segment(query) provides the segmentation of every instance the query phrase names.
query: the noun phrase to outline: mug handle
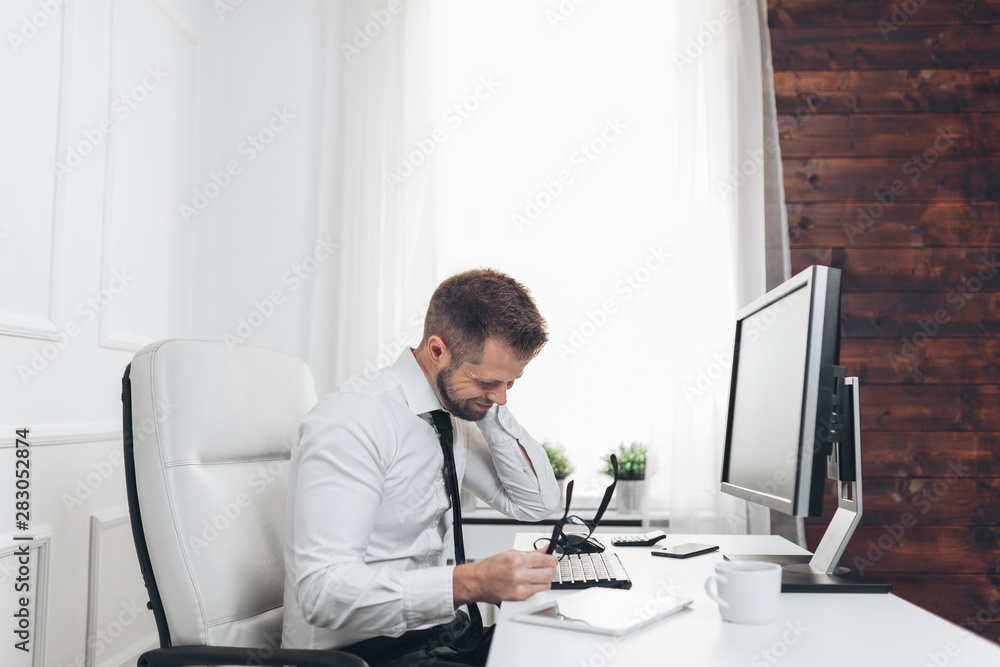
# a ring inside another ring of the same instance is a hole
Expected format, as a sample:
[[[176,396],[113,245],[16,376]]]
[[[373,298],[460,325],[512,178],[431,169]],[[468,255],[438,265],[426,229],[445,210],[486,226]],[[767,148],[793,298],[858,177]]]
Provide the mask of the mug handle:
[[[705,590],[709,597],[717,603],[721,608],[728,608],[730,604],[718,597],[717,586],[718,581],[722,581],[724,583],[728,583],[728,580],[724,577],[720,575],[712,575],[707,578],[705,584]],[[711,583],[716,583],[715,590],[714,592]]]

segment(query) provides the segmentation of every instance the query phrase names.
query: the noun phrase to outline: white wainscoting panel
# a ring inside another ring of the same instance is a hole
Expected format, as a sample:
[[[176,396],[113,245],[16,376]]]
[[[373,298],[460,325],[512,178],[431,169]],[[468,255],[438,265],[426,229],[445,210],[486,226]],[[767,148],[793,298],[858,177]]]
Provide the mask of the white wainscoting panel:
[[[29,602],[28,608],[29,618],[28,638],[30,651],[26,653],[13,647],[14,643],[22,640],[11,634],[13,625],[4,634],[8,636],[0,647],[0,663],[7,667],[45,667],[45,646],[47,622],[49,571],[51,528],[46,525],[40,525],[23,534],[18,532],[17,536],[31,535],[33,539],[29,541],[14,540],[15,535],[0,536],[0,589],[4,590],[0,598],[0,617],[10,620],[20,610],[19,599],[22,595],[27,595]],[[19,559],[22,545],[28,545],[28,578],[26,582],[18,581],[21,576]],[[18,592],[14,586],[26,584],[30,587],[28,591]]]
[[[3,92],[3,130],[0,134],[0,211],[4,212],[0,225],[0,282],[5,287],[0,293],[0,334],[54,340],[57,333],[58,310],[60,221],[56,204],[61,182],[56,173],[56,163],[65,161],[64,146],[57,129],[63,126],[60,117],[63,83],[63,61],[66,39],[63,5],[57,2],[42,8],[35,0],[5,0],[0,6],[0,25],[4,26],[3,47],[0,51],[0,88]]]
[[[105,301],[100,320],[100,344],[105,347],[134,351],[151,341],[183,334],[184,328],[188,227],[179,214],[179,203],[191,200],[192,167],[194,150],[198,43],[154,0],[115,0],[112,11],[108,120],[116,126],[109,137],[102,242],[101,292]]]
[[[90,525],[90,564],[88,592],[86,667],[117,667],[126,663],[135,664],[140,653],[159,645],[153,615],[146,607],[147,595],[136,558],[127,508],[120,508],[92,515]]]

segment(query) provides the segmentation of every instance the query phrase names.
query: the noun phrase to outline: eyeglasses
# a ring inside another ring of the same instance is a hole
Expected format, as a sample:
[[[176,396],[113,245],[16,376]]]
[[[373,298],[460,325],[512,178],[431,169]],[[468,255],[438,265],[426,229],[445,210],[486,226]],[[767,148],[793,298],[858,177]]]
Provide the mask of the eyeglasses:
[[[546,553],[557,553],[561,558],[568,554],[580,553],[582,550],[580,546],[588,540],[599,523],[609,504],[614,492],[618,479],[618,462],[616,457],[613,453],[610,457],[613,473],[613,481],[607,488],[601,503],[593,520],[587,521],[576,515],[569,515],[574,481],[569,481],[566,488],[566,503],[563,517],[555,524],[551,537],[537,539],[533,546],[537,549],[541,548],[540,543],[547,540],[548,546]]]

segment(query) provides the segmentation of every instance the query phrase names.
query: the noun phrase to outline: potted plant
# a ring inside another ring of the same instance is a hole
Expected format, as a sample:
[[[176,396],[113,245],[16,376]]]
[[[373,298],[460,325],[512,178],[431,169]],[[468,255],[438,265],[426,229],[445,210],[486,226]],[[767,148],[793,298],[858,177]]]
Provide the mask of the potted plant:
[[[619,468],[619,481],[616,488],[617,508],[619,512],[628,513],[639,513],[642,508],[642,500],[644,496],[644,485],[647,459],[647,448],[645,444],[633,441],[630,445],[620,444],[616,452]],[[609,476],[614,475],[609,460],[603,473]]]
[[[552,445],[547,442],[543,442],[542,445],[545,450],[561,491],[564,495],[564,488],[566,483],[566,479],[573,471],[573,467],[566,456],[564,448],[560,445]]]

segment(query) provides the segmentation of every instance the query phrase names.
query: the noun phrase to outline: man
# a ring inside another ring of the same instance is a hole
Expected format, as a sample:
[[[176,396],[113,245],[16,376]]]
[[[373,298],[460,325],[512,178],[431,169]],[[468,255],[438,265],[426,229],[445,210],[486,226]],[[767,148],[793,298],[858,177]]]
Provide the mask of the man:
[[[445,410],[450,416],[457,483],[505,514],[525,521],[547,518],[559,505],[560,493],[544,449],[517,423],[505,406],[508,392],[547,340],[545,324],[526,288],[508,276],[492,270],[473,270],[446,279],[432,295],[419,348],[404,351],[396,362],[369,380],[356,377],[322,399],[305,418],[291,462],[288,499],[283,646],[291,648],[350,648],[369,660],[405,646],[427,649],[454,639],[457,608],[468,603],[524,599],[550,587],[557,557],[543,553],[508,551],[478,562],[453,566],[444,564],[445,537],[452,522],[442,446],[431,412]]]

